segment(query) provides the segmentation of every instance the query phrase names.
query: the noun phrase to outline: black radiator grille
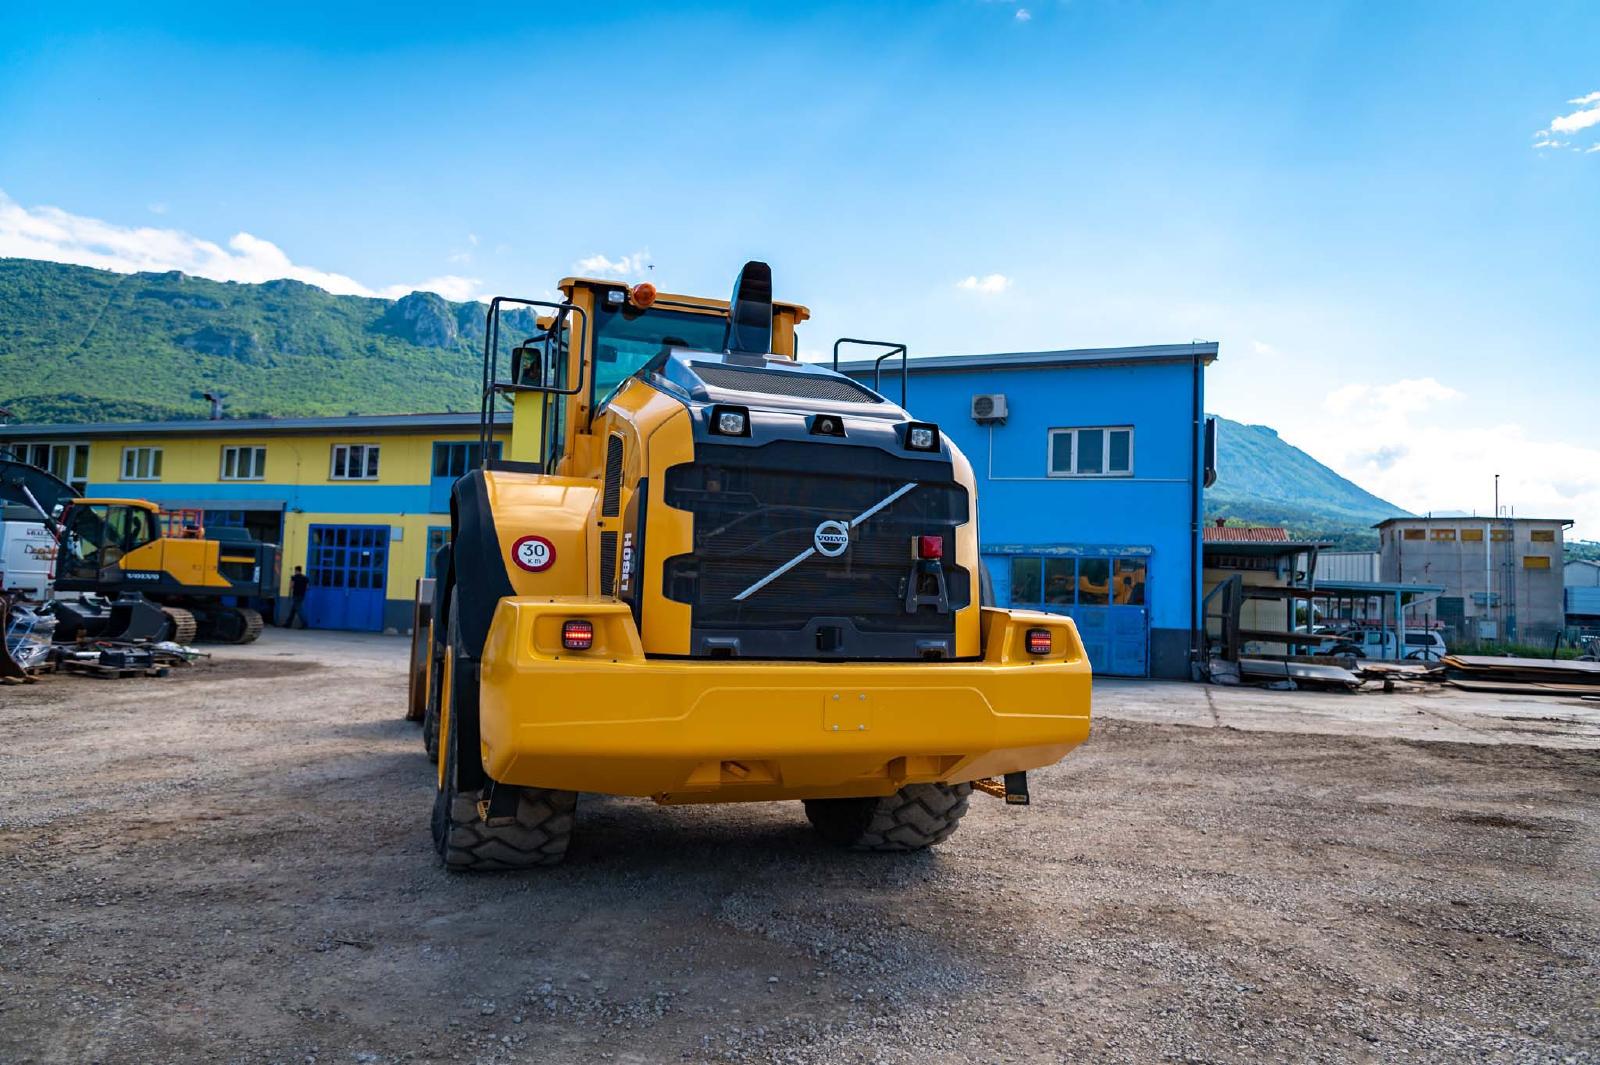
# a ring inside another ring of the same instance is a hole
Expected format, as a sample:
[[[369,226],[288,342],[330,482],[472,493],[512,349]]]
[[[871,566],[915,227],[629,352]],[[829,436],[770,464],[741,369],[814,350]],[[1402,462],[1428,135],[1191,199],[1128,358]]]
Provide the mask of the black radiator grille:
[[[612,434],[608,439],[602,506],[602,516],[611,517],[618,516],[620,509],[620,496],[623,468],[624,446],[621,435]]]
[[[700,446],[695,464],[676,467],[668,473],[664,501],[694,514],[694,552],[667,560],[663,594],[694,606],[693,625],[704,630],[799,629],[819,617],[846,617],[862,632],[952,633],[953,611],[969,603],[968,572],[955,565],[955,530],[968,519],[968,499],[948,463],[899,459],[873,448],[813,447],[789,441],[756,448]],[[905,611],[906,584],[913,570],[911,539],[922,534],[943,536],[950,614],[926,606],[913,615]],[[813,533],[824,520],[849,521],[908,484],[916,486],[854,529],[849,549],[836,559],[815,553],[740,602],[736,596],[814,544]]]
[[[599,594],[603,596],[614,596],[616,592],[616,582],[618,558],[617,554],[618,534],[614,531],[602,531],[599,538],[600,561]]]
[[[691,367],[697,376],[713,387],[736,391],[753,392],[807,399],[851,403],[880,403],[884,401],[877,394],[849,379],[802,372],[779,370],[745,369],[706,363],[693,363]]]

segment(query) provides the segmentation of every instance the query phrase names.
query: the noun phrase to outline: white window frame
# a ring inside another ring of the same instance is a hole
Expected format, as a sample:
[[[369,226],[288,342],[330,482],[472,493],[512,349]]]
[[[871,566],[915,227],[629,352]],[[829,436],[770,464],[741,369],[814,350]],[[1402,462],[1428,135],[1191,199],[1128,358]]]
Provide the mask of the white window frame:
[[[261,445],[228,445],[221,448],[221,468],[218,479],[228,481],[258,481],[264,479],[265,456],[266,447]],[[246,464],[250,470],[248,474],[240,472],[242,459],[250,460]],[[230,455],[234,461],[233,472],[229,473],[229,463]]]
[[[1046,456],[1047,476],[1054,478],[1130,478],[1134,476],[1135,465],[1135,434],[1133,425],[1106,425],[1102,426],[1058,427],[1049,429],[1047,433]],[[1098,472],[1079,472],[1078,467],[1080,453],[1078,434],[1086,431],[1098,431],[1105,434],[1102,453],[1103,469]],[[1128,465],[1126,470],[1110,471],[1110,433],[1124,431],[1128,434]],[[1071,436],[1072,469],[1068,470],[1057,470],[1054,465],[1054,458],[1056,438],[1063,433]]]
[[[76,440],[49,440],[45,441],[27,441],[12,445],[13,449],[22,460],[46,470],[66,482],[81,494],[86,494],[89,481],[90,444],[86,441]],[[60,468],[60,464],[55,461],[57,448],[65,449],[66,469]]]
[[[157,446],[140,445],[122,448],[120,471],[120,481],[160,481],[162,474],[162,455],[164,448]],[[144,458],[144,474],[139,472],[141,454]]]
[[[377,480],[379,476],[380,444],[353,443],[351,444],[336,444],[331,446],[329,480]],[[349,474],[349,458],[354,455],[360,455],[359,468],[361,472],[354,475]],[[341,473],[341,456],[344,460],[343,465],[345,472]]]

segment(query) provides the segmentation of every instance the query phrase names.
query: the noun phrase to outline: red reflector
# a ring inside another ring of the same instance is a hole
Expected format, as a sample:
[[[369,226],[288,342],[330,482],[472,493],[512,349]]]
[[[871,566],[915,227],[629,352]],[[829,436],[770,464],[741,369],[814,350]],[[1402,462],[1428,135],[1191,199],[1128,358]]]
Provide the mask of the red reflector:
[[[569,650],[586,650],[592,648],[594,637],[594,631],[592,623],[586,620],[569,620],[564,623],[562,637],[564,647]]]
[[[1052,652],[1052,640],[1051,631],[1044,629],[1029,629],[1026,635],[1026,646],[1029,653],[1035,655],[1046,655]]]
[[[931,560],[941,559],[943,552],[943,536],[931,535],[922,535],[917,537],[916,550],[918,559]]]

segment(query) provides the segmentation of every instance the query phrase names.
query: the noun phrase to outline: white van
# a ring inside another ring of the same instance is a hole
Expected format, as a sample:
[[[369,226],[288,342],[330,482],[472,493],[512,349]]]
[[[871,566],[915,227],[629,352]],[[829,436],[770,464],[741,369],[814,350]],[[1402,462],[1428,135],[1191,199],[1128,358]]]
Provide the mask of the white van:
[[[7,593],[19,594],[36,601],[43,601],[50,597],[57,546],[56,540],[31,507],[0,504],[0,589]]]

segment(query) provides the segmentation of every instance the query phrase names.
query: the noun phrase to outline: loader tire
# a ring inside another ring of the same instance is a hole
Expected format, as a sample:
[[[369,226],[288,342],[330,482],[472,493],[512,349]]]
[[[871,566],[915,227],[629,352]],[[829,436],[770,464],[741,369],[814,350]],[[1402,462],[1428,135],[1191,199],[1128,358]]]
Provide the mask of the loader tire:
[[[193,613],[185,609],[177,607],[163,606],[161,610],[170,619],[169,634],[164,638],[182,645],[189,645],[195,641],[198,631],[198,623]]]
[[[447,737],[448,755],[444,787],[436,791],[432,828],[435,848],[446,868],[452,871],[494,871],[527,869],[558,864],[565,857],[575,822],[576,792],[541,788],[516,788],[516,806],[513,815],[485,820],[479,814],[479,799],[487,797],[480,793],[460,793],[455,786],[455,761],[458,751],[457,732],[452,729]],[[512,787],[500,784],[498,790]]]
[[[422,722],[422,736],[425,750],[430,763],[437,764],[439,753],[440,700],[442,696],[443,675],[443,661],[441,657],[434,659],[429,674],[428,685]],[[430,646],[429,653],[433,654]]]
[[[565,857],[574,826],[577,792],[563,790],[495,784],[497,791],[515,791],[515,808],[510,816],[485,819],[480,815],[479,801],[488,798],[487,792],[460,792],[457,786],[460,746],[453,701],[449,727],[445,728],[442,784],[436,791],[432,817],[432,834],[436,851],[446,868],[452,871],[487,871],[527,869],[557,864]],[[476,684],[475,670],[453,669],[451,689],[464,684]],[[455,613],[452,609],[449,625],[453,644],[457,632]],[[443,690],[441,698],[452,698],[455,692]]]
[[[920,850],[943,841],[951,835],[968,809],[971,784],[912,784],[887,797],[805,800],[804,805],[808,819],[823,838],[837,845],[860,851],[903,852]]]

